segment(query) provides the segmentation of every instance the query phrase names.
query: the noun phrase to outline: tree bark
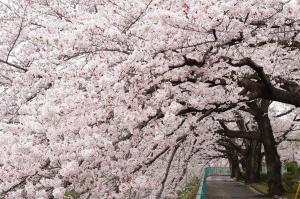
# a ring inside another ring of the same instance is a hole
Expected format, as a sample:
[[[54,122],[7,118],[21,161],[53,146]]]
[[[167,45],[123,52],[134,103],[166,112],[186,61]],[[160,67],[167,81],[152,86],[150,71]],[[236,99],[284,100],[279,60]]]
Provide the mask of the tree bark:
[[[278,195],[282,195],[284,190],[282,185],[281,168],[281,164],[280,157],[278,154],[276,144],[273,133],[271,124],[268,115],[268,110],[270,103],[268,100],[258,100],[254,102],[248,103],[248,106],[255,112],[254,116],[258,124],[259,128],[261,132],[262,141],[264,148],[266,160],[267,168],[268,186],[269,190],[268,191],[270,196]]]
[[[250,183],[252,183],[259,182],[261,178],[260,177],[261,159],[261,142],[254,140],[252,140],[251,142],[250,140],[248,152],[246,160],[246,180]]]
[[[262,98],[266,100],[270,100],[284,103],[296,106],[296,107],[300,107],[300,95],[299,91],[300,87],[297,88],[299,89],[295,91],[289,90],[285,90],[277,88],[272,86],[272,92],[268,91],[270,90],[265,87],[265,85],[260,82],[258,82],[246,78],[239,81],[239,85],[243,87],[248,91],[251,92],[246,96],[248,96],[253,99],[256,98]]]
[[[230,157],[229,159],[231,170],[231,178],[237,178],[235,179],[239,180],[241,176],[240,166],[239,168],[239,162],[237,157]]]
[[[245,177],[247,182],[252,183],[259,182],[260,180],[261,157],[261,148],[262,142],[261,144],[261,139],[244,139],[244,144],[246,148],[242,154],[243,156],[242,161],[244,166],[243,167],[244,170],[246,175]],[[247,127],[247,126],[241,114],[237,113],[236,113],[240,118],[241,119],[237,120],[237,125],[240,130],[241,131],[246,132],[249,134],[255,134],[256,137],[260,138],[260,132],[258,131],[251,132]]]

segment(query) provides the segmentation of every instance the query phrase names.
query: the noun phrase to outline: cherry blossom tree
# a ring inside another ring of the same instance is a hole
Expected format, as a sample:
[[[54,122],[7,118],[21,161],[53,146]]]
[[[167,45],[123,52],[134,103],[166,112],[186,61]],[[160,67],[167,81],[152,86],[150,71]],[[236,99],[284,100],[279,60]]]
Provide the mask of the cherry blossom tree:
[[[72,194],[79,198],[173,198],[184,183],[184,178],[190,175],[188,168],[206,162],[209,157],[217,154],[213,146],[219,137],[213,133],[215,129],[215,117],[226,116],[230,110],[238,110],[248,102],[258,99],[277,101],[299,107],[299,5],[298,1],[265,0],[261,1],[215,0],[211,1],[121,0],[53,0],[0,0],[0,21],[1,25],[0,52],[0,133],[1,137],[0,180],[0,198],[61,198],[65,195]]]

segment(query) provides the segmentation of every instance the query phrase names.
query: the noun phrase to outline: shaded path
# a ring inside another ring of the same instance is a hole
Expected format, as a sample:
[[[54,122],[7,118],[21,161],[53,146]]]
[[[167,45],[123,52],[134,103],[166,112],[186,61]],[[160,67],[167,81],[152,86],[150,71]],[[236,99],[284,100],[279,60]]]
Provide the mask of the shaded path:
[[[233,181],[229,176],[211,176],[207,178],[207,199],[232,199],[230,198],[239,199],[252,199],[261,198],[261,196],[259,193],[255,192],[248,187],[244,185],[241,183]]]

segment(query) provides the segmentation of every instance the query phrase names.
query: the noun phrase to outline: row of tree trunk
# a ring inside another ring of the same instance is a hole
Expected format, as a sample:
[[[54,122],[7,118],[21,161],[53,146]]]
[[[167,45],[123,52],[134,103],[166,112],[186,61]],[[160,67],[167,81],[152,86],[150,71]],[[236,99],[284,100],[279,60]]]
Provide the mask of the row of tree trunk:
[[[216,132],[222,136],[217,145],[222,146],[222,150],[218,149],[228,158],[231,168],[231,177],[238,179],[241,177],[241,168],[243,169],[246,181],[250,183],[254,183],[262,180],[260,175],[263,157],[264,155],[267,168],[267,174],[268,192],[270,196],[278,195],[282,195],[284,191],[282,184],[281,169],[281,162],[277,150],[277,146],[268,114],[270,102],[269,100],[257,100],[246,103],[246,107],[243,107],[243,110],[251,114],[255,121],[257,128],[254,132],[248,129],[243,118],[239,115],[238,120],[236,121],[239,131],[230,130],[226,125],[224,121],[220,121],[222,128]]]

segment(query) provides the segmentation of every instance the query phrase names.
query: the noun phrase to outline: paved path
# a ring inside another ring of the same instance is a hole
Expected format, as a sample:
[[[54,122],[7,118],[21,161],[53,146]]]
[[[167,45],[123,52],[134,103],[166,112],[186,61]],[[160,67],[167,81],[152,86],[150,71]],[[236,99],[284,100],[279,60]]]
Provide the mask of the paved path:
[[[211,176],[207,178],[207,199],[252,199],[261,198],[261,196],[259,193],[255,192],[248,187],[244,185],[241,183],[233,181],[230,177],[224,176]]]

